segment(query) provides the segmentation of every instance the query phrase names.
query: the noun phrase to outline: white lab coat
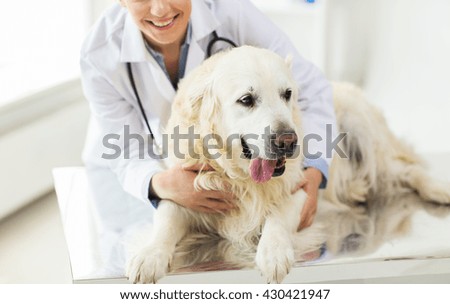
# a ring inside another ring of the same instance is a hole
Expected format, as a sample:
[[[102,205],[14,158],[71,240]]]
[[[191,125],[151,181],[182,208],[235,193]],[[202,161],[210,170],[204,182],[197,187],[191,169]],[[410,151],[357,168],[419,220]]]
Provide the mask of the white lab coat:
[[[125,191],[142,200],[148,202],[148,190],[151,177],[156,173],[164,169],[161,161],[149,157],[146,151],[139,150],[139,139],[131,139],[129,143],[124,142],[124,126],[128,124],[130,134],[148,134],[127,74],[126,62],[132,62],[136,85],[152,130],[157,141],[161,141],[161,129],[167,121],[175,91],[166,75],[145,47],[142,35],[125,8],[116,4],[105,12],[87,36],[81,51],[81,65],[83,89],[90,106],[92,114],[83,157],[86,166],[108,168],[115,172]],[[318,69],[301,57],[286,36],[247,0],[192,0],[192,12],[191,16],[192,38],[189,48],[185,74],[203,62],[206,56],[205,52],[214,30],[222,37],[230,39],[239,45],[253,45],[268,48],[283,56],[293,55],[293,70],[300,89],[300,103],[303,113],[305,134],[314,133],[325,139],[325,124],[335,125],[335,118],[332,104],[331,87]],[[117,159],[109,160],[102,158],[102,154],[112,155],[114,151],[103,142],[106,134],[114,134],[121,139],[108,141],[120,147],[122,153]],[[309,149],[313,152],[320,151],[325,155],[325,142],[311,141]],[[329,164],[330,159],[323,157],[322,163]],[[125,158],[124,151],[129,151],[129,157]]]

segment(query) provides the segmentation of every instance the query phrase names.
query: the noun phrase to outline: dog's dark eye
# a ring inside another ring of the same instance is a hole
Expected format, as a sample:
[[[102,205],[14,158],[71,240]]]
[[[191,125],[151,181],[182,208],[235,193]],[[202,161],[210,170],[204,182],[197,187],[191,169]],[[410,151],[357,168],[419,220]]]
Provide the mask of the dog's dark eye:
[[[254,106],[255,102],[255,100],[253,96],[249,94],[246,94],[237,100],[237,102],[243,105],[243,106],[250,107]]]
[[[292,90],[290,89],[285,89],[287,90],[283,93],[282,97],[287,101],[290,101],[292,94]]]

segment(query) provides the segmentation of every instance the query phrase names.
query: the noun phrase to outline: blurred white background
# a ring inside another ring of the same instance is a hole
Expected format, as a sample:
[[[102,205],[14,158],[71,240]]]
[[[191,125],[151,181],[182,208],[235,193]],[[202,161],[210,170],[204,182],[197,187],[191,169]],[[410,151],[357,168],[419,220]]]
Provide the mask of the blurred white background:
[[[81,165],[80,156],[89,114],[88,106],[82,95],[78,74],[78,55],[81,42],[89,27],[105,7],[117,1],[111,0],[43,0],[39,2],[24,0],[19,2],[7,1],[0,12],[0,35],[3,39],[0,56],[0,282],[69,282],[70,275],[58,211],[54,196],[51,169],[58,166]],[[450,0],[316,0],[313,4],[302,0],[252,0],[290,36],[302,55],[319,66],[331,81],[352,81],[363,88],[371,101],[382,109],[395,133],[409,141],[421,154],[450,156],[450,142],[446,133],[450,130]]]

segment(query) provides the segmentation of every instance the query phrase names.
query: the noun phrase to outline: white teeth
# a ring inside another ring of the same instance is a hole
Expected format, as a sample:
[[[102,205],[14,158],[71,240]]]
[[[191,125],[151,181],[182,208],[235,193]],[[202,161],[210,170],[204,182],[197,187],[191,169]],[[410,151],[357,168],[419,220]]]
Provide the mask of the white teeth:
[[[159,27],[163,27],[167,26],[173,22],[174,18],[171,18],[173,19],[166,21],[168,22],[161,23],[153,21],[151,21],[155,26]]]

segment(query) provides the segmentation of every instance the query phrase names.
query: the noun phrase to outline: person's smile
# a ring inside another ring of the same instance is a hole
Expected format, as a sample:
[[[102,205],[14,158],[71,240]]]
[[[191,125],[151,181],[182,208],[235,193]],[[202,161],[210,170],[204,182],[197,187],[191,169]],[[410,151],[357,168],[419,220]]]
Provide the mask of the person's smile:
[[[176,14],[174,17],[170,18],[161,19],[155,20],[147,20],[145,21],[151,25],[151,26],[160,30],[163,30],[171,28],[174,25],[179,14]]]

